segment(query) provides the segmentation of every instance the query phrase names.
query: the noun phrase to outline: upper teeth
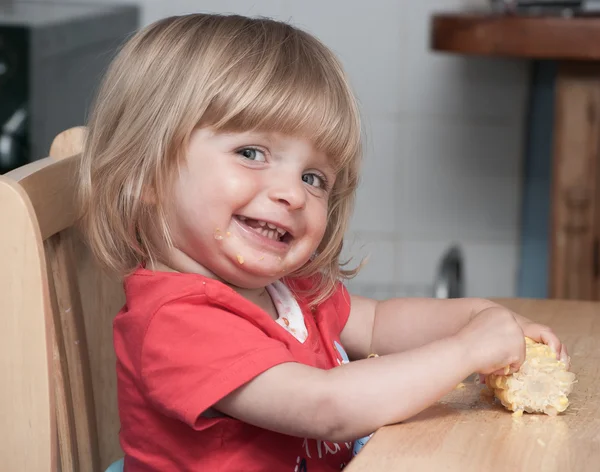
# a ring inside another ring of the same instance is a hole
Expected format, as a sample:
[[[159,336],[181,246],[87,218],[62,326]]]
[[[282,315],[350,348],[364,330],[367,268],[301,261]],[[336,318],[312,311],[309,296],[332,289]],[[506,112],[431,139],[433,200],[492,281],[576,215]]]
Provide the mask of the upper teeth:
[[[286,232],[286,230],[282,229],[271,223],[266,222],[261,220],[256,220],[258,224],[262,227],[268,226],[267,227],[273,230],[276,230],[280,235],[284,235]],[[243,221],[247,220],[248,218],[244,216],[239,216],[239,219]]]

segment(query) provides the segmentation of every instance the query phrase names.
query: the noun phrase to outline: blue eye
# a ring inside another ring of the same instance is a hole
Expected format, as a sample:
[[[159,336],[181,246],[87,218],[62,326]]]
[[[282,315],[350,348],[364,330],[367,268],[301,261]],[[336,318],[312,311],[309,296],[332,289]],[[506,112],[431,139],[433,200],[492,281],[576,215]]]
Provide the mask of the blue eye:
[[[327,187],[327,183],[325,177],[319,175],[314,173],[307,173],[302,176],[302,181],[308,184],[317,188],[326,189]]]
[[[264,152],[256,148],[249,147],[243,148],[236,152],[245,159],[252,161],[262,162],[266,161],[266,158]]]

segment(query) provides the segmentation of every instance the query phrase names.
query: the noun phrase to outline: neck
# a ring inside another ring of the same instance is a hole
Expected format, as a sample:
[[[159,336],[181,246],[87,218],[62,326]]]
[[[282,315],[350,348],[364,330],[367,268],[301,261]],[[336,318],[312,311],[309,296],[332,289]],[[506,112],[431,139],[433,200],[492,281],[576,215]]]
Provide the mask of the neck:
[[[192,260],[179,251],[171,254],[169,263],[159,261],[147,264],[147,268],[150,270],[164,272],[193,273],[199,274],[212,279],[217,280],[228,286],[247,299],[256,303],[264,299],[269,296],[265,287],[253,288],[254,289],[239,287],[228,282],[206,268],[202,265]]]

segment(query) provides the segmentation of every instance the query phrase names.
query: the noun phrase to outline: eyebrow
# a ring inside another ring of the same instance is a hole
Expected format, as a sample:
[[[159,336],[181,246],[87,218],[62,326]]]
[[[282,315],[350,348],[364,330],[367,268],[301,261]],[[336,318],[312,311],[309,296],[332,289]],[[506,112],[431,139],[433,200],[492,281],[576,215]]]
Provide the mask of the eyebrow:
[[[266,140],[272,142],[273,140],[272,135],[273,133],[264,132],[256,131],[228,131],[226,132],[219,132],[222,136],[229,137],[243,137],[246,139],[251,139],[253,138]]]
[[[332,158],[325,156],[324,162],[323,163],[319,162],[319,167],[321,167],[324,172],[330,173],[333,177],[337,176],[337,172],[333,166],[331,165],[330,160]],[[319,158],[319,161],[321,161],[321,158]]]

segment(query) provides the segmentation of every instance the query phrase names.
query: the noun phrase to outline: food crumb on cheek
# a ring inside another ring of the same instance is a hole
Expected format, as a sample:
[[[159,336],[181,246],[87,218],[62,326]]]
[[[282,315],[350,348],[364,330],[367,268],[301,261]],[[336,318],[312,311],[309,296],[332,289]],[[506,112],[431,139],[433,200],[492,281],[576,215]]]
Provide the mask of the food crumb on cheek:
[[[231,233],[228,231],[226,234],[227,237],[231,237]]]
[[[218,240],[222,240],[224,239],[220,229],[218,228],[216,228],[214,232],[214,239]]]
[[[261,261],[264,260],[264,256],[262,256],[257,260]]]
[[[236,255],[239,264],[244,264],[244,257],[242,255],[238,254],[237,253],[237,257]]]

